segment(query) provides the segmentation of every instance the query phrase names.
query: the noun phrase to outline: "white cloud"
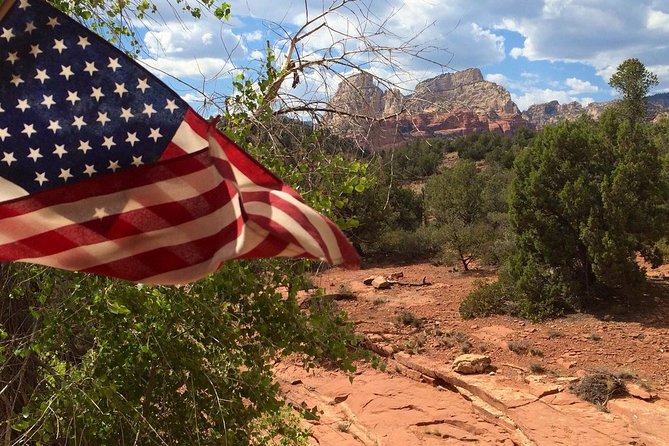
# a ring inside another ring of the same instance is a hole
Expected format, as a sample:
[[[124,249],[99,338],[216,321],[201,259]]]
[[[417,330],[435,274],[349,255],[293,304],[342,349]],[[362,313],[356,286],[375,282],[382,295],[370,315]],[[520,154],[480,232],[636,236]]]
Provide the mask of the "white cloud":
[[[262,31],[258,30],[248,33],[244,33],[243,36],[247,42],[254,42],[259,41],[262,39],[263,35]]]
[[[492,73],[485,76],[485,79],[490,82],[493,82],[499,85],[504,86],[508,85],[511,82],[509,78],[502,74],[496,73]]]
[[[572,77],[565,80],[565,84],[571,89],[568,94],[579,95],[577,94],[598,92],[600,88],[588,81],[586,81]]]
[[[653,30],[657,30],[667,32],[669,32],[669,14],[659,11],[652,10],[649,13],[647,21],[647,25],[648,29]]]
[[[228,60],[219,58],[213,58],[207,57],[194,59],[190,57],[164,57],[157,59],[140,58],[139,62],[143,64],[156,75],[161,78],[171,77],[176,78],[194,78],[202,80],[210,80],[226,76],[234,69],[234,65]]]

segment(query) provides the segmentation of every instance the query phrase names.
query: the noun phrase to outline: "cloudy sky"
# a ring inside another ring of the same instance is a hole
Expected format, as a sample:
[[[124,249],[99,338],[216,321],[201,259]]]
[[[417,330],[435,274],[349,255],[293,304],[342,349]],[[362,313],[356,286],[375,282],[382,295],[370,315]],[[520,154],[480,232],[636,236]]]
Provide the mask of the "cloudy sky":
[[[446,72],[474,67],[480,68],[485,78],[506,87],[522,111],[532,104],[556,99],[562,103],[576,101],[583,103],[609,100],[615,95],[606,83],[618,64],[627,58],[636,57],[660,78],[660,84],[653,93],[669,92],[669,0],[458,0],[358,0],[324,17],[328,27],[323,27],[301,42],[300,51],[305,58],[317,54],[319,49],[329,47],[333,39],[342,41],[344,35],[363,33],[373,45],[399,46],[406,43],[425,50],[419,59],[400,52],[393,53],[393,64],[377,64],[360,56],[356,61],[369,62],[367,68],[381,75],[395,77],[395,82],[410,90],[418,81]],[[298,30],[308,18],[312,19],[334,3],[330,0],[232,0],[232,20],[222,23],[209,17],[197,21],[172,18],[169,5],[162,8],[163,21],[150,24],[141,32],[148,51],[142,60],[158,71],[164,79],[197,106],[199,90],[222,95],[229,94],[232,77],[242,72],[252,75],[268,41],[280,57],[285,48],[285,38]],[[311,90],[301,94],[332,94],[339,79],[331,73],[307,74]],[[338,52],[365,48],[348,42]],[[320,79],[328,80],[327,88],[317,85]],[[172,78],[179,78],[187,83],[177,82]]]

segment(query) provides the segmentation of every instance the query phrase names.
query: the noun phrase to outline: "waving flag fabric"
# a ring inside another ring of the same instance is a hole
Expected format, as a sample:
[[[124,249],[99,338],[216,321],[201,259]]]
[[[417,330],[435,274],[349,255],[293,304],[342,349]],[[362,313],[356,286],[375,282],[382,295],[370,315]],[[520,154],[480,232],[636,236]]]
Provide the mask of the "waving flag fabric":
[[[190,282],[217,270],[226,259],[284,256],[323,259],[333,264],[357,265],[358,255],[338,228],[327,218],[305,205],[299,196],[196,113],[168,87],[114,47],[41,0],[6,0],[0,7],[0,260],[37,263],[64,269],[96,273],[144,283],[169,284]]]

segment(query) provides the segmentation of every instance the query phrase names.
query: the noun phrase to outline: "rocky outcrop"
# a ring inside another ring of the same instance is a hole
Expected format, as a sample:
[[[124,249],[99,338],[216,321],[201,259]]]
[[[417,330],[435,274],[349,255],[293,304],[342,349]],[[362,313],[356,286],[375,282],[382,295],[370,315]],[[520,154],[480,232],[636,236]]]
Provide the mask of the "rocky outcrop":
[[[484,80],[480,70],[474,68],[458,72],[445,74],[419,83],[412,94],[404,96],[399,90],[382,90],[377,84],[373,76],[365,73],[350,77],[344,80],[329,105],[345,113],[325,116],[325,123],[340,134],[354,138],[365,148],[380,149],[392,146],[412,137],[457,136],[484,131],[511,132],[520,127],[528,125],[510,96],[509,92],[499,85]]]
[[[546,103],[532,105],[522,114],[523,118],[530,122],[534,127],[539,129],[549,125],[556,124],[565,120],[572,120],[584,115],[588,115],[594,119],[598,119],[606,108],[610,106],[613,102],[597,103],[592,103],[584,107],[579,103],[574,101],[567,104],[561,104],[557,101],[553,101]]]

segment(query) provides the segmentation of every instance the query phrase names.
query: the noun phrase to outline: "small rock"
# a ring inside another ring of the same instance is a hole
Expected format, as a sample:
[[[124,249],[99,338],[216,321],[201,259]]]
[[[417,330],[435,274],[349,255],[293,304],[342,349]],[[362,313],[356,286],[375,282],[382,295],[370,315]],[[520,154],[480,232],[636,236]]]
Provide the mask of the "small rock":
[[[456,357],[453,363],[453,371],[463,374],[470,374],[483,373],[491,365],[491,361],[490,357],[486,355],[470,354],[466,354]]]
[[[626,387],[629,394],[634,397],[643,400],[648,401],[653,399],[653,395],[649,392],[642,388],[638,385],[633,383],[627,383]]]
[[[395,273],[391,273],[390,278],[392,280],[397,280],[404,277],[403,272],[393,272]]]
[[[374,288],[379,289],[386,289],[391,287],[391,283],[384,277],[382,276],[378,276],[373,279],[373,280],[371,284]]]
[[[479,329],[479,326],[475,324],[470,327],[472,330],[476,330]]]
[[[375,276],[370,276],[363,279],[363,284],[368,286],[372,285],[373,280],[374,282]]]

